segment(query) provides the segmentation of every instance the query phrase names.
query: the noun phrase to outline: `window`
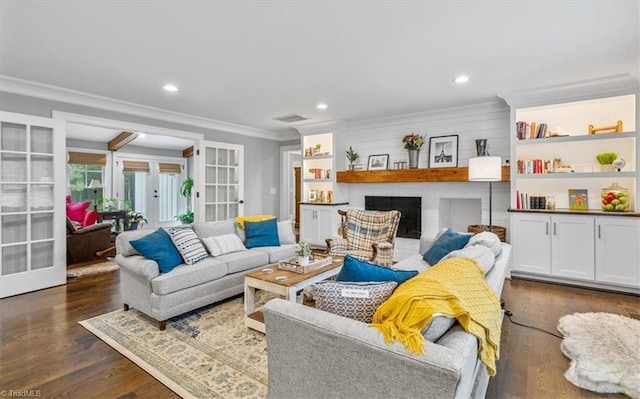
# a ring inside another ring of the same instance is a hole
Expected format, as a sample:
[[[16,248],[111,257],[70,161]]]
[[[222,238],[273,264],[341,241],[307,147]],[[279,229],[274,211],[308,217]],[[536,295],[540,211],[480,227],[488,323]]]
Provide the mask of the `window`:
[[[91,153],[68,151],[68,186],[67,190],[71,197],[73,202],[94,201],[100,202],[103,197],[103,188],[93,189],[87,188],[92,180],[98,180],[104,187],[105,179],[106,154],[96,153]]]

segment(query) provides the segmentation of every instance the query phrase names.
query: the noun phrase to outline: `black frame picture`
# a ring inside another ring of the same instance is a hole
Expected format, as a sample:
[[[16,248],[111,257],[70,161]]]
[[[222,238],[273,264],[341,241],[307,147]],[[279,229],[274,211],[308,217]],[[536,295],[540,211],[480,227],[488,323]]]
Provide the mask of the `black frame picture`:
[[[368,162],[368,170],[388,170],[389,154],[377,154],[375,155],[369,155]]]
[[[430,137],[429,142],[429,168],[458,167],[458,135],[449,135],[447,136],[442,136]]]

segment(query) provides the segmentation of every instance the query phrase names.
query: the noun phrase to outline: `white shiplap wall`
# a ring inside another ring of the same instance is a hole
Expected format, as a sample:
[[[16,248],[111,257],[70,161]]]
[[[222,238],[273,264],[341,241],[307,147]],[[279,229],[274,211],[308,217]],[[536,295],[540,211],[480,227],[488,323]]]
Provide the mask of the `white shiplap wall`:
[[[366,167],[368,156],[376,154],[389,154],[390,169],[394,161],[401,160],[408,161],[407,151],[403,147],[401,140],[404,135],[413,132],[428,137],[420,153],[419,168],[428,167],[428,141],[429,137],[457,134],[459,138],[458,159],[458,166],[468,166],[468,159],[476,156],[475,139],[487,138],[490,155],[503,157],[503,164],[509,156],[510,150],[509,137],[510,131],[508,106],[502,102],[497,101],[493,103],[367,121],[353,124],[340,133],[346,135],[343,140],[346,149],[351,145],[360,155],[359,161]],[[483,224],[489,224],[489,184],[476,182],[458,183],[395,183],[373,184],[348,184],[348,193],[349,207],[364,209],[364,195],[397,196],[422,196],[422,233],[428,237],[435,235],[440,228],[446,226],[446,221],[440,221],[439,205],[440,199],[459,198],[481,200],[482,215],[479,215]],[[507,210],[509,206],[510,186],[508,182],[493,183],[493,225],[509,226],[509,216]]]

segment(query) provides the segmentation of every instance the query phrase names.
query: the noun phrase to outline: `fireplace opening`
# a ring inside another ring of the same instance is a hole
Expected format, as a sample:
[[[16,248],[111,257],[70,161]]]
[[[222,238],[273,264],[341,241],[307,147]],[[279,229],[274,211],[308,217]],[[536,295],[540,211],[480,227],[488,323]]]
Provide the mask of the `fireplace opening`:
[[[421,233],[421,207],[422,197],[365,196],[365,210],[377,210],[381,211],[398,210],[401,212],[401,216],[396,237],[420,239]]]

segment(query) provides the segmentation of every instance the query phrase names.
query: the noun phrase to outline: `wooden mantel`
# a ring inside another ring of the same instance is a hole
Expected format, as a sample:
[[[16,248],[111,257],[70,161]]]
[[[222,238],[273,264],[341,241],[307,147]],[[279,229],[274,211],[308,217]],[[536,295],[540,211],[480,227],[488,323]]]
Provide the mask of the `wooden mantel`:
[[[338,183],[386,183],[409,182],[468,182],[468,167],[458,167],[456,168],[432,168],[410,169],[383,170],[369,171],[338,171],[336,177]],[[510,166],[502,166],[502,181],[510,181]]]

